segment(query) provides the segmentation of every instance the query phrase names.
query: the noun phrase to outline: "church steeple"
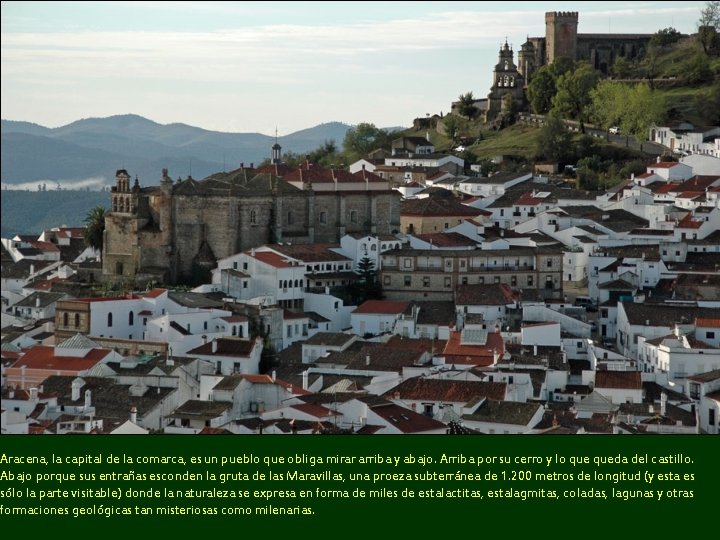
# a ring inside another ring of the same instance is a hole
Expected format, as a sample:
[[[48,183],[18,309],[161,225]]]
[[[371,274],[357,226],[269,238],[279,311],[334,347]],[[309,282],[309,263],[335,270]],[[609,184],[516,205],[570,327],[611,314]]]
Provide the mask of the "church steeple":
[[[281,164],[281,147],[278,142],[277,128],[276,127],[275,138],[275,143],[272,147],[272,164]]]

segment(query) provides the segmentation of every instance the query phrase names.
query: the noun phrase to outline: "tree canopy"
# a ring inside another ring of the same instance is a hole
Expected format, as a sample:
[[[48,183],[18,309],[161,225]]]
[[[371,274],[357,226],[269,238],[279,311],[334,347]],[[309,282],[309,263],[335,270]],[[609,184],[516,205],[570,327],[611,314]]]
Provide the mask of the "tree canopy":
[[[361,123],[356,126],[349,129],[346,133],[343,143],[343,148],[348,157],[359,158],[378,148],[389,148],[392,138],[392,134],[382,129],[377,128],[373,123]]]
[[[622,83],[605,80],[600,82],[591,93],[591,115],[595,122],[604,128],[616,125],[620,127],[623,133],[634,136],[638,141],[647,140],[649,131],[652,125],[661,122],[664,118],[666,108],[664,98],[658,92],[651,90],[647,84],[639,84],[631,86]]]
[[[555,114],[580,121],[582,125],[589,117],[589,106],[591,102],[590,94],[600,78],[600,73],[586,63],[581,63],[576,69],[566,72],[557,79],[557,92],[554,96],[552,110]]]
[[[89,210],[84,220],[85,227],[84,232],[84,239],[86,245],[102,253],[103,247],[103,241],[105,226],[105,218],[106,210],[104,206],[99,205]]]

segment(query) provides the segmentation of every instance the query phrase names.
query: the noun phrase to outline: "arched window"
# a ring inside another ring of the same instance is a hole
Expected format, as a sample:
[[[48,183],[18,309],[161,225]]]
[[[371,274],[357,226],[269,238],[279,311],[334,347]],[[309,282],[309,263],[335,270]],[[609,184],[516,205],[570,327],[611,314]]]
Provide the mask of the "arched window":
[[[63,326],[67,327],[69,323],[68,320],[69,316],[68,313],[64,313],[63,316]]]
[[[354,224],[358,223],[357,222],[357,211],[353,210],[350,213],[350,222]]]
[[[131,310],[128,315],[128,323],[130,326],[134,325],[134,314]]]
[[[107,320],[107,325],[108,327],[112,327],[113,323],[113,317],[112,313],[108,313]]]
[[[292,225],[294,222],[294,216],[292,211],[288,211],[287,216],[287,223],[288,225]]]
[[[319,222],[322,224],[326,224],[327,222],[327,212],[323,211],[319,213]]]
[[[377,250],[377,246],[374,244],[372,244],[371,247],[371,251],[375,251]]]
[[[250,215],[250,223],[252,224],[256,224],[257,216],[257,214],[255,210],[251,210]]]
[[[75,328],[80,327],[80,315],[77,313],[76,313],[74,318],[75,320]]]

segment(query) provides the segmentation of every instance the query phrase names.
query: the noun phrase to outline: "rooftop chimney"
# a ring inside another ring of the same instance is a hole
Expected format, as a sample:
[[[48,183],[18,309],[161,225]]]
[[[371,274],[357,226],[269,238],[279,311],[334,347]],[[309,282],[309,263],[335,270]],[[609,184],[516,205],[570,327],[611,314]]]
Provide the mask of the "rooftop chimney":
[[[130,418],[129,418],[132,423],[137,423],[137,408],[133,405],[130,410]]]
[[[538,352],[538,347],[536,343],[533,347],[533,353],[537,358]]]
[[[272,381],[275,382],[276,380],[276,370],[273,370],[271,376]]]
[[[213,354],[217,352],[217,339],[214,339],[212,342],[211,348]]]
[[[309,375],[308,370],[304,370],[302,373],[302,386],[303,390],[308,390],[308,389],[309,381],[308,383]]]
[[[371,360],[370,355],[368,355],[370,354],[366,355],[366,366],[369,366],[371,362]]]
[[[84,398],[84,407],[85,409],[89,409],[92,405],[91,404],[91,392],[89,389],[85,391]]]
[[[32,401],[36,401],[38,398],[38,388],[34,387],[31,387],[30,390],[30,400]]]
[[[36,297],[35,305],[36,307],[40,307],[41,301],[40,295]]]
[[[667,395],[665,392],[661,392],[661,409],[660,413],[662,417],[666,415]]]
[[[71,382],[71,397],[72,401],[78,401],[80,398],[80,390],[84,384],[84,380],[77,378]]]

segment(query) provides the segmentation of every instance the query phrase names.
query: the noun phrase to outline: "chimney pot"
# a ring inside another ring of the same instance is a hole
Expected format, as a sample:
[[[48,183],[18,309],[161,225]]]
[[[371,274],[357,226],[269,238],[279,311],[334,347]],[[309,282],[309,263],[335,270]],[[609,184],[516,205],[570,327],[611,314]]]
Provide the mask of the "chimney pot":
[[[216,353],[217,351],[217,339],[214,339],[212,342],[212,353]]]

